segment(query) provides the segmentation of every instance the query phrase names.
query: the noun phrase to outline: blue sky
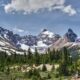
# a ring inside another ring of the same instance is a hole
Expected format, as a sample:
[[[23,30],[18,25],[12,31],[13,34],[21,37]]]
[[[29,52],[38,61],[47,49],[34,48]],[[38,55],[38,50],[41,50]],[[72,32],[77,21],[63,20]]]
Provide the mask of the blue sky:
[[[21,1],[25,1],[23,2],[20,1],[22,0],[4,0],[0,0],[0,26],[1,26],[14,32],[15,33],[17,33],[21,35],[33,34],[34,35],[38,34],[42,29],[46,28],[51,31],[58,34],[62,35],[66,32],[68,28],[72,28],[78,35],[80,38],[80,0],[52,0],[54,4],[51,4],[49,0],[32,0],[35,2],[29,2],[29,7],[27,2],[31,0],[23,0]],[[38,4],[37,1],[40,1],[39,6],[35,4]],[[48,5],[52,5],[54,7],[48,7]],[[50,3],[49,4],[48,3],[46,7],[46,1]],[[45,6],[41,5],[44,3]],[[37,6],[33,8],[34,5],[35,5]],[[59,3],[59,1],[61,2],[63,3]],[[26,3],[24,5],[24,2]],[[17,2],[18,4],[18,5],[16,4]],[[28,8],[30,7],[31,9]],[[59,8],[56,8],[57,7]]]

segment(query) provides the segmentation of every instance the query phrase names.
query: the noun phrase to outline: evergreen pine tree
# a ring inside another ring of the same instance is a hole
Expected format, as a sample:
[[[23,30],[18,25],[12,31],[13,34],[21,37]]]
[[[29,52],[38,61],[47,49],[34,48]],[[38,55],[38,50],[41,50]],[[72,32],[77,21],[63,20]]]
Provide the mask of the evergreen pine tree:
[[[25,51],[24,53],[24,62],[25,64],[27,60],[27,56]]]
[[[27,58],[28,64],[32,64],[33,62],[33,55],[30,48],[28,50]]]
[[[38,64],[36,65],[40,64],[40,58],[39,54],[37,50],[37,48],[35,48],[34,59],[35,64]]]
[[[53,59],[52,52],[50,50],[50,48],[48,48],[48,51],[49,63],[53,62],[52,61],[52,57]]]
[[[43,64],[42,69],[42,71],[47,71],[47,69],[45,64]]]

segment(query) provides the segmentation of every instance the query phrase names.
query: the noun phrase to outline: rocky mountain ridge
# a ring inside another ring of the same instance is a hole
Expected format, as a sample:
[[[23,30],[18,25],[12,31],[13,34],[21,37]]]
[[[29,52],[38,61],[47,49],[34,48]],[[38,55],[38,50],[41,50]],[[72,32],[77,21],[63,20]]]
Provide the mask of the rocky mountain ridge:
[[[68,32],[65,33],[63,37],[62,37],[58,34],[56,34],[52,32],[47,30],[48,29],[44,29],[40,32],[41,33],[36,36],[31,35],[21,36],[17,34],[15,34],[11,31],[8,30],[1,27],[0,28],[0,48],[1,50],[5,50],[7,48],[8,51],[11,49],[15,51],[17,50],[18,52],[18,50],[21,51],[27,51],[29,47],[30,49],[31,47],[31,51],[34,52],[35,50],[35,48],[37,48],[39,52],[43,53],[44,52],[49,48],[52,50],[53,48],[58,49],[60,49],[65,46],[69,48],[80,47],[80,40],[78,37],[77,39],[77,34],[74,33],[72,29],[68,29]]]

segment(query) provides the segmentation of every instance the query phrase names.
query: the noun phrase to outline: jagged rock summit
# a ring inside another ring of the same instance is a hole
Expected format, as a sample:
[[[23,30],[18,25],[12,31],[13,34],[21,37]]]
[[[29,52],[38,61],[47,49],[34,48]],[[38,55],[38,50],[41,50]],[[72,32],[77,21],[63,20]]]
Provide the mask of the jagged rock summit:
[[[73,30],[69,28],[68,31],[64,36],[69,42],[75,42],[77,38],[77,34],[73,32]]]

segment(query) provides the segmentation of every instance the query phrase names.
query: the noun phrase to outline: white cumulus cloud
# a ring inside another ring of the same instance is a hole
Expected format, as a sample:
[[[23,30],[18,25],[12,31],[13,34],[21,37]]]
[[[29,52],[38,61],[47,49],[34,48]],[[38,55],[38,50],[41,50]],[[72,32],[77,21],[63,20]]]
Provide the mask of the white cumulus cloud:
[[[42,10],[47,9],[49,11],[51,11],[55,9],[58,9],[70,15],[72,15],[76,14],[76,10],[73,8],[71,7],[73,6],[68,5],[70,6],[65,6],[65,0],[11,0],[11,3],[6,4],[4,7],[6,13],[13,12],[14,11],[19,12],[23,12],[24,14],[35,13],[39,11],[44,11]]]
[[[69,5],[68,6],[63,8],[62,10],[66,13],[69,13],[70,17],[71,16],[77,13],[75,9],[71,7],[73,6]]]

